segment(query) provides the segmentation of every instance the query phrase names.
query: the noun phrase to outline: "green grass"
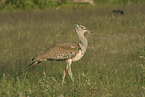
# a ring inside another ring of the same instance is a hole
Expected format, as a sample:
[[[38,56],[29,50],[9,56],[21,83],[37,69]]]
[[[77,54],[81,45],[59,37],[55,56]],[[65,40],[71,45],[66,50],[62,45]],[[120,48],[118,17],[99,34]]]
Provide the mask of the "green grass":
[[[67,8],[73,8],[74,6],[78,6],[83,5],[81,6],[87,5],[88,8],[89,5],[92,6],[88,3],[76,3],[68,2],[71,0],[8,0],[4,1],[6,0],[1,0],[0,3],[0,10],[7,10],[11,11],[16,10],[25,10],[40,9],[56,8],[64,7]],[[143,0],[93,0],[96,6],[109,6],[107,5],[112,6],[125,5],[136,4],[140,4],[144,5],[145,1]]]
[[[60,96],[71,97],[145,97],[145,92],[144,72],[145,68],[144,64],[145,58],[145,50],[144,46],[145,40],[144,41],[145,33],[145,11],[143,6],[125,6],[123,7],[106,7],[79,9],[75,8],[71,10],[55,10],[33,11],[8,12],[4,13],[0,13],[0,80],[0,96],[3,97],[56,97]],[[31,68],[27,67],[27,65],[35,55],[41,53],[41,51],[45,50],[52,45],[59,42],[78,42],[74,27],[74,23],[78,23],[86,26],[89,30],[93,32],[92,34],[86,36],[89,42],[89,46],[86,53],[82,59],[72,64],[72,70],[75,81],[76,82],[72,83],[70,77],[67,75],[65,80],[66,82],[63,87],[61,84],[62,80],[63,71],[66,65],[66,62],[58,62],[54,61],[50,62],[44,62],[38,65]],[[115,15],[112,12],[113,9],[122,9],[126,12],[123,16]]]

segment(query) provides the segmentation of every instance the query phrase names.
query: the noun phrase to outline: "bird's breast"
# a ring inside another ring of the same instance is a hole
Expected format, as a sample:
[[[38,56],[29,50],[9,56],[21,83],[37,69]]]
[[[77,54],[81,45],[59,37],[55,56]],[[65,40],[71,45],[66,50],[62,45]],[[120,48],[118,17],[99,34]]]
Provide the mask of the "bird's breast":
[[[76,54],[76,56],[72,58],[72,61],[76,61],[80,60],[83,56],[81,52],[81,51],[80,49],[78,54]]]

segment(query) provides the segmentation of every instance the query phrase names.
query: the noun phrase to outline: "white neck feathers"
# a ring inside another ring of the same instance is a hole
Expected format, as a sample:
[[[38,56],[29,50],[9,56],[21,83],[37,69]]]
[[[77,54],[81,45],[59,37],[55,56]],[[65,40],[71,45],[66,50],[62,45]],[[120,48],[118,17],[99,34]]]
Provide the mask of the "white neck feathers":
[[[79,41],[80,41],[79,45],[81,48],[82,53],[81,51],[82,55],[84,55],[86,51],[88,46],[88,42],[85,36],[84,37],[84,33],[87,31],[85,30],[78,30],[80,31],[76,31]]]

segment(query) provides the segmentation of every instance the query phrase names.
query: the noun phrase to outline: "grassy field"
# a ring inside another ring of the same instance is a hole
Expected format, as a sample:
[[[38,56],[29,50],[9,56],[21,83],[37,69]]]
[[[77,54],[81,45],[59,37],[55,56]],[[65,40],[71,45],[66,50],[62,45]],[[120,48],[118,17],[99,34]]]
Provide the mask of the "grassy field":
[[[145,39],[145,10],[144,12],[145,7],[141,6],[133,5],[134,6],[128,5],[129,6],[111,7],[98,7],[90,8],[74,8],[70,10],[65,10],[63,9],[57,10],[29,11],[7,12],[1,12],[0,15],[0,88],[0,97],[68,97],[145,97],[145,77],[144,73],[145,69]],[[62,80],[63,71],[66,66],[66,62],[58,62],[54,61],[50,62],[44,62],[38,65],[31,68],[27,67],[27,66],[33,57],[54,44],[60,42],[79,42],[75,33],[74,23],[78,23],[86,26],[93,33],[89,35],[86,34],[89,44],[88,49],[84,57],[80,60],[72,64],[72,70],[75,81],[73,84],[68,74],[66,78],[66,82],[63,87],[61,84]],[[112,13],[112,9],[120,9],[124,10],[125,14],[123,15],[116,15]]]

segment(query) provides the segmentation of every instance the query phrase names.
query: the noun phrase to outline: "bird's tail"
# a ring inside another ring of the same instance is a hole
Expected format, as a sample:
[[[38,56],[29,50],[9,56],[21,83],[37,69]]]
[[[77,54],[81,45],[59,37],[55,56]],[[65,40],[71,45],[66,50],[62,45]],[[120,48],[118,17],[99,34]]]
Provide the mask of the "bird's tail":
[[[40,61],[33,61],[29,64],[28,65],[28,66],[32,66],[36,65],[40,63]]]

